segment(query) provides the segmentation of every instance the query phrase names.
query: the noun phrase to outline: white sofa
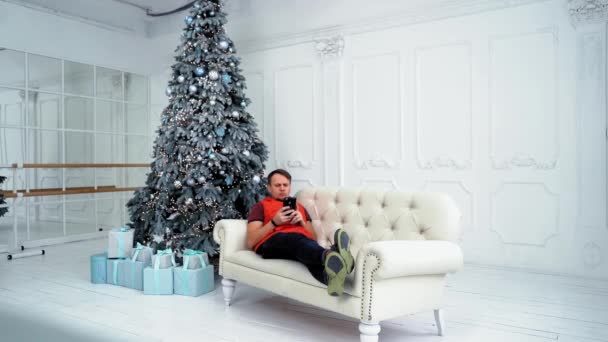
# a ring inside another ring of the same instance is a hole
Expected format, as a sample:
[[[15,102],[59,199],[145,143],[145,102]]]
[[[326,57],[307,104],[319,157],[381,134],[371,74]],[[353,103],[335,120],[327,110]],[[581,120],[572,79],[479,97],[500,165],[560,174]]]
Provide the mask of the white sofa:
[[[297,196],[298,201],[308,210],[321,245],[330,247],[335,229],[342,226],[351,237],[351,251],[356,260],[354,272],[347,278],[344,295],[334,298],[327,294],[326,287],[311,276],[305,266],[297,262],[286,260],[265,260],[246,247],[246,220],[220,220],[214,228],[214,238],[220,245],[220,263],[219,268],[226,305],[230,305],[236,281],[240,281],[296,300],[360,320],[359,329],[361,342],[379,341],[380,321],[428,310],[434,310],[439,335],[443,335],[445,329],[441,311],[446,274],[462,269],[463,259],[460,247],[455,242],[459,235],[460,212],[453,201],[443,194],[426,192],[409,193],[337,188],[311,188],[300,191]]]

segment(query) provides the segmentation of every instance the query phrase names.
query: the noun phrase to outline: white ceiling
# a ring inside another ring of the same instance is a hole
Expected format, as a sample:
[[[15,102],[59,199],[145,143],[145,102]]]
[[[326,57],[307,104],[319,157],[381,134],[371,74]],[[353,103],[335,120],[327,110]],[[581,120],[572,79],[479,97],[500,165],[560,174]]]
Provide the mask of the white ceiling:
[[[154,13],[167,12],[175,9],[187,4],[193,0],[102,0],[108,2],[112,1],[121,3],[130,4],[134,6],[143,10],[148,10]]]
[[[224,8],[228,15],[228,28],[233,39],[247,41],[290,35],[309,31],[330,29],[341,26],[381,20],[386,21],[393,17],[420,19],[435,17],[446,17],[471,13],[482,10],[513,6],[543,0],[311,0],[224,0]],[[145,14],[148,10],[154,13],[171,11],[190,2],[192,0],[0,0],[10,2],[111,29],[153,38],[168,35],[172,37],[183,28],[183,19],[187,12],[183,11],[170,16],[154,17]]]

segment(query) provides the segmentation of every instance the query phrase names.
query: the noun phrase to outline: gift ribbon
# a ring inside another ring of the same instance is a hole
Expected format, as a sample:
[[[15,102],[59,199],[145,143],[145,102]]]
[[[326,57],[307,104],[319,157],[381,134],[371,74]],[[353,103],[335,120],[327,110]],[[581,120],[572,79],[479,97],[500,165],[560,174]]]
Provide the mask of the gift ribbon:
[[[118,262],[121,260],[113,260],[113,284],[116,285],[117,285],[118,267]]]
[[[176,266],[174,255],[170,247],[169,249],[161,250],[157,251],[157,252],[154,264],[154,272],[155,290],[155,294],[159,294],[160,292],[160,272],[159,274],[160,266],[160,256],[163,255],[171,255],[171,261],[173,266]]]
[[[188,277],[188,271],[187,273],[189,262],[191,257],[196,257],[200,260],[201,268],[207,267],[205,263],[202,256],[203,252],[195,250],[187,249],[184,251],[184,255],[182,271],[182,285],[181,287],[182,293],[187,294],[189,293],[189,282],[187,281]]]
[[[132,261],[137,261],[137,258],[140,252],[141,251],[145,249],[150,249],[151,251],[151,248],[143,245],[141,243],[137,242],[137,245],[135,249],[135,252],[132,257]],[[141,260],[144,262],[145,264],[145,260]]]
[[[118,258],[124,258],[124,243],[123,234],[118,234],[114,236],[117,236],[118,242]],[[116,229],[117,232],[124,233],[129,232],[129,228],[123,227]]]

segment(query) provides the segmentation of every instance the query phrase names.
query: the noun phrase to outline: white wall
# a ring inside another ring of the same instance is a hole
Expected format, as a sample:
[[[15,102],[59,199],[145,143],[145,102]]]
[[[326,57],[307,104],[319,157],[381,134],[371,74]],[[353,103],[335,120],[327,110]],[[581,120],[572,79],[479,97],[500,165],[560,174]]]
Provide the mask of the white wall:
[[[150,48],[147,40],[142,37],[92,25],[71,19],[50,14],[6,2],[0,2],[0,47],[30,52],[52,57],[65,59],[143,74],[148,74],[152,65],[157,65],[158,61],[153,60],[148,54]]]
[[[463,213],[463,246],[467,262],[518,267],[553,273],[565,273],[605,278],[608,273],[608,231],[605,218],[606,204],[605,86],[605,26],[575,30],[561,1],[549,1],[496,11],[406,26],[361,32],[336,28],[332,33],[344,35],[344,52],[340,58],[325,58],[318,55],[311,40],[301,43],[303,38],[281,41],[279,48],[253,47],[259,51],[243,55],[249,95],[254,102],[250,109],[257,118],[270,151],[268,170],[280,165],[293,172],[295,188],[311,185],[369,186],[410,191],[423,190],[447,192],[456,200]]]

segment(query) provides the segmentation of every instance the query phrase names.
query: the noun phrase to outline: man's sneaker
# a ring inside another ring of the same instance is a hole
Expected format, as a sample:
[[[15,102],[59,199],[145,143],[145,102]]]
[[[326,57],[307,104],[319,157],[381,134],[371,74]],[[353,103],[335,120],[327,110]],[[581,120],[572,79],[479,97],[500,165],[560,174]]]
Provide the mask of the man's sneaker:
[[[335,231],[334,236],[334,244],[331,249],[337,251],[341,256],[345,262],[348,275],[353,271],[354,267],[354,259],[350,251],[350,239],[347,233],[341,228],[340,228]]]
[[[329,251],[325,258],[325,272],[327,276],[328,280],[327,289],[329,295],[334,296],[339,296],[343,294],[344,290],[344,283],[347,275],[347,271],[345,263],[340,254],[334,251]]]

